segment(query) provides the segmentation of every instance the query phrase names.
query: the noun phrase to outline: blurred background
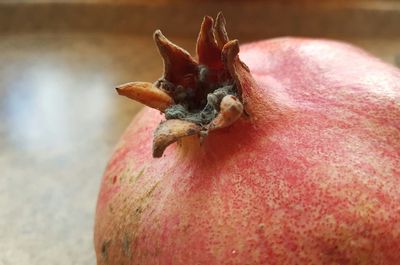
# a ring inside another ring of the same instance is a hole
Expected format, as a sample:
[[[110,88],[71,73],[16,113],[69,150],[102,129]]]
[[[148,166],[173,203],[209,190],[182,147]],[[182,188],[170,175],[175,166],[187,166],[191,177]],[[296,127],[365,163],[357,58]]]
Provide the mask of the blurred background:
[[[95,264],[95,257],[92,245],[92,231],[96,201],[102,173],[113,148],[124,129],[141,106],[125,98],[118,97],[113,89],[116,85],[134,80],[155,81],[162,74],[162,64],[152,39],[152,32],[159,27],[166,36],[193,54],[197,32],[203,16],[207,14],[214,16],[221,10],[227,19],[227,27],[230,37],[240,39],[241,43],[260,39],[291,35],[299,36],[333,38],[347,41],[362,47],[391,64],[400,66],[400,1],[242,1],[118,0],[2,0],[0,4],[0,229],[0,265],[39,264]]]

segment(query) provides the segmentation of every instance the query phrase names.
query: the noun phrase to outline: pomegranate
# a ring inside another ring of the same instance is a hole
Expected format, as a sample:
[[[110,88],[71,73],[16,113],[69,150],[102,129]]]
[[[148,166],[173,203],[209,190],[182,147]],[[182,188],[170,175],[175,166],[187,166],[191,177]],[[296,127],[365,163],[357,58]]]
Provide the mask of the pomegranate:
[[[400,264],[400,71],[356,47],[336,41],[299,38],[280,38],[250,43],[239,48],[238,41],[227,39],[224,17],[220,13],[215,20],[205,16],[198,39],[196,60],[157,31],[154,36],[165,66],[164,75],[155,83],[135,82],[118,86],[118,93],[148,105],[137,115],[120,140],[105,172],[98,200],[94,238],[98,264],[186,265],[241,264]]]

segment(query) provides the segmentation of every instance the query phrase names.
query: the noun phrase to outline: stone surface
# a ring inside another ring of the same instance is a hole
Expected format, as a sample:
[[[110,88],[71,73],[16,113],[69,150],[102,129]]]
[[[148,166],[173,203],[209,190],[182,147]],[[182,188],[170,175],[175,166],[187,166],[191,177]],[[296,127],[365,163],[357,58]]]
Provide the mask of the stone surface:
[[[0,36],[0,144],[0,265],[19,265],[96,264],[92,243],[93,224],[96,199],[102,172],[119,136],[141,106],[115,94],[113,86],[135,80],[154,81],[161,75],[162,64],[149,33],[147,37],[87,33],[15,34]],[[348,40],[366,48],[388,62],[394,63],[399,53],[400,39],[380,40],[350,39]],[[170,37],[174,42],[194,51],[194,39]]]

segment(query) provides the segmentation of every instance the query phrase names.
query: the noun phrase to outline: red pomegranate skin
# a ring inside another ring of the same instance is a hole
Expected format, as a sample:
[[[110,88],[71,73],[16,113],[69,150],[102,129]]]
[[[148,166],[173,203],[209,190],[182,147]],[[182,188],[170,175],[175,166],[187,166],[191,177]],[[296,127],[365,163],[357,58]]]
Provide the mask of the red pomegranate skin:
[[[385,264],[400,264],[400,71],[356,47],[335,41],[294,38],[279,38],[241,46],[240,57],[249,67],[257,86],[243,85],[243,96],[250,117],[243,117],[230,127],[210,133],[200,147],[197,137],[192,136],[168,148],[161,159],[152,158],[152,144],[153,132],[163,117],[160,112],[146,107],[135,118],[122,137],[106,169],[98,200],[95,229],[95,246],[98,264],[162,265],[265,264]]]

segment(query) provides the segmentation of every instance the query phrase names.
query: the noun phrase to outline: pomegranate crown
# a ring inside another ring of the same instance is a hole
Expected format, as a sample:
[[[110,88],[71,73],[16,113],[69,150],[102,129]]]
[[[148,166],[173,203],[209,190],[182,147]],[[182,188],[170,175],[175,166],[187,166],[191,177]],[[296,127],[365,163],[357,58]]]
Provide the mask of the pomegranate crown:
[[[154,39],[164,63],[164,72],[162,77],[154,83],[144,82],[132,82],[121,85],[116,88],[118,94],[125,96],[163,112],[166,120],[161,122],[154,133],[153,148],[153,157],[161,157],[166,147],[184,137],[198,135],[202,141],[210,132],[230,126],[240,118],[244,111],[242,95],[242,72],[249,73],[249,69],[238,57],[239,45],[237,40],[229,40],[225,27],[225,20],[221,12],[217,16],[215,21],[209,16],[204,17],[198,37],[196,49],[197,55],[197,61],[185,50],[171,42],[157,29],[154,34]]]

